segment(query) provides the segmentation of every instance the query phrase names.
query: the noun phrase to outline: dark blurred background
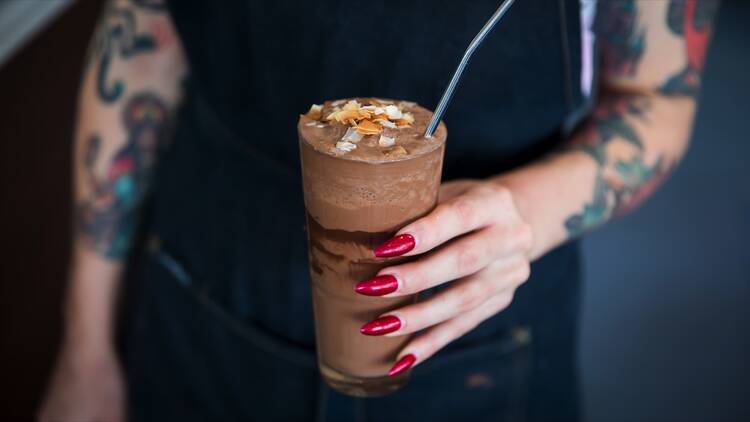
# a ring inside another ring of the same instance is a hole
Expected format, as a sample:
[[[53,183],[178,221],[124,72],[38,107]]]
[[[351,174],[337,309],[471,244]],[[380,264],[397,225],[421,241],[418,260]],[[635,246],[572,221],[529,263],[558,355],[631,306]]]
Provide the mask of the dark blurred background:
[[[704,86],[691,151],[670,182],[636,214],[611,224],[585,241],[587,275],[580,352],[587,421],[750,421],[750,266],[750,247],[745,239],[750,233],[750,179],[746,163],[750,158],[750,28],[750,1],[724,0],[706,71]],[[61,316],[60,306],[70,244],[70,152],[77,90],[85,47],[101,4],[96,0],[0,0],[0,187],[0,235],[4,248],[0,266],[0,421],[30,421],[50,370],[60,336]],[[39,32],[11,52],[7,46],[16,44],[16,25],[25,19]],[[8,3],[32,5],[9,13]]]

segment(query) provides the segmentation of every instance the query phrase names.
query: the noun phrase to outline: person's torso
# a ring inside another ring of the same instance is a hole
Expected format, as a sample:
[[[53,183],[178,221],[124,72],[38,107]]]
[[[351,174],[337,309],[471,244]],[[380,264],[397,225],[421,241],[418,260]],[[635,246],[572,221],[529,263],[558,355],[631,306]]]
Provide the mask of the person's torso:
[[[158,168],[151,230],[192,275],[199,287],[239,318],[249,320],[297,342],[313,343],[312,319],[293,318],[291,313],[311,315],[296,126],[298,114],[322,100],[358,96],[372,96],[410,100],[433,109],[467,45],[500,3],[488,0],[465,2],[421,0],[398,2],[333,1],[228,1],[172,0],[169,7],[185,49],[190,68],[186,102],[181,112],[173,142]],[[449,131],[443,178],[482,177],[500,173],[547,153],[559,139],[560,128],[585,99],[580,93],[581,45],[578,0],[523,0],[516,3],[474,55],[444,118]],[[574,245],[543,258],[534,265],[530,282],[519,291],[516,301],[533,301],[554,283],[563,282],[566,270],[577,257]],[[506,312],[505,320],[522,318],[523,302],[516,313]]]

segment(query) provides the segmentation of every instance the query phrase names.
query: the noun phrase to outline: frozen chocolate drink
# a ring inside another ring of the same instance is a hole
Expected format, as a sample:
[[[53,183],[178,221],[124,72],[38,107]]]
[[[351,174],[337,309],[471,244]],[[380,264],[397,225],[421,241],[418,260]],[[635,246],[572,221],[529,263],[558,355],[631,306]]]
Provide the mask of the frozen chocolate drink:
[[[374,337],[362,335],[359,330],[362,325],[391,310],[416,301],[416,295],[391,298],[362,296],[354,292],[355,283],[375,276],[380,269],[404,261],[408,258],[374,258],[373,248],[394,235],[397,230],[431,211],[436,206],[446,135],[442,122],[432,138],[422,136],[432,113],[414,103],[372,98],[356,98],[313,105],[308,113],[300,117],[298,127],[309,244],[309,252],[319,365],[323,378],[334,389],[354,396],[377,396],[396,390],[407,382],[409,373],[389,378],[387,373],[410,336]]]

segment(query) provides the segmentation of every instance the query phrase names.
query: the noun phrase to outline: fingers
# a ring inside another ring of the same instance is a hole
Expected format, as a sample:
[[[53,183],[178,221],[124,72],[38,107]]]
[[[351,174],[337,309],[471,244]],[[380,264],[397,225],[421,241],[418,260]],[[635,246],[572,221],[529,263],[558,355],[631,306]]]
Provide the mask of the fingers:
[[[396,329],[385,330],[387,336],[396,336],[416,332],[470,312],[483,306],[485,302],[504,291],[513,291],[529,277],[529,264],[521,258],[515,258],[494,263],[482,271],[456,281],[448,288],[440,292],[427,300],[403,307],[389,312],[375,321],[389,322]]]
[[[379,292],[372,295],[399,296],[413,294],[431,287],[475,273],[498,259],[516,255],[525,257],[525,251],[531,246],[531,229],[527,226],[522,224],[510,227],[495,226],[481,230],[456,240],[447,246],[416,261],[392,267],[385,268],[379,272],[378,277],[359,283],[356,288],[359,292],[365,290],[375,289]],[[377,289],[382,283],[387,283],[387,289]]]
[[[375,249],[375,257],[408,256],[424,253],[438,246],[455,237],[489,225],[497,217],[508,213],[503,210],[513,205],[511,195],[507,188],[500,186],[487,184],[483,184],[458,194],[463,189],[459,186],[446,188],[445,195],[457,195],[437,206],[431,213],[401,229],[394,238]]]
[[[490,298],[479,307],[459,317],[451,319],[439,325],[416,337],[403,348],[397,360],[397,365],[403,359],[410,355],[414,356],[413,362],[406,368],[395,374],[400,373],[409,368],[426,360],[454,340],[464,335],[485,320],[506,308],[511,302],[513,298],[513,289],[505,291]],[[395,364],[393,369],[398,369]]]

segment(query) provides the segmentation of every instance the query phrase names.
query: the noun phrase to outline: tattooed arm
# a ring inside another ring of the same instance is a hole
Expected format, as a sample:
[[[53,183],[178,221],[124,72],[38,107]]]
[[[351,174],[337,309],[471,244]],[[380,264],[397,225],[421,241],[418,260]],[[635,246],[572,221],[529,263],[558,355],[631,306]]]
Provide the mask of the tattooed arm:
[[[391,336],[425,331],[407,343],[390,373],[397,374],[424,361],[441,348],[512,303],[515,291],[529,276],[530,262],[568,239],[575,238],[615,216],[631,210],[651,194],[684,154],[690,134],[705,52],[717,3],[710,0],[660,0],[601,0],[596,28],[602,49],[601,94],[591,115],[559,152],[546,159],[491,179],[454,181],[442,185],[438,207],[433,212],[401,229],[396,236],[377,249],[383,256],[418,255],[418,260],[382,269],[377,278],[363,281],[357,287],[362,294],[398,296],[417,292],[453,280],[452,284],[425,301],[393,310],[366,325],[363,329],[377,328]]]
[[[113,347],[113,321],[117,292],[124,261],[131,246],[140,211],[165,130],[180,97],[180,83],[186,71],[182,50],[165,6],[158,0],[117,0],[106,6],[91,44],[88,61],[85,66],[79,99],[79,109],[74,151],[75,237],[67,301],[63,345],[40,415],[41,420],[124,420],[123,386]]]
[[[533,255],[537,256],[569,238],[575,238],[615,216],[629,212],[650,196],[676,166],[687,149],[701,80],[701,74],[718,2],[713,0],[676,0],[666,1],[625,0],[600,2],[594,29],[601,49],[600,94],[592,113],[558,155],[547,161],[502,178],[518,192],[515,199],[535,230],[536,240]],[[540,203],[554,204],[548,212],[532,211]]]

